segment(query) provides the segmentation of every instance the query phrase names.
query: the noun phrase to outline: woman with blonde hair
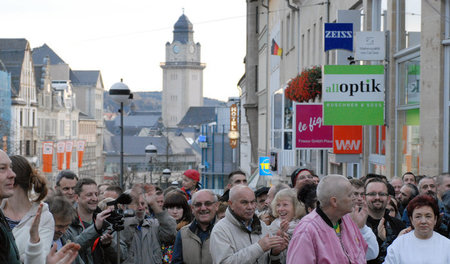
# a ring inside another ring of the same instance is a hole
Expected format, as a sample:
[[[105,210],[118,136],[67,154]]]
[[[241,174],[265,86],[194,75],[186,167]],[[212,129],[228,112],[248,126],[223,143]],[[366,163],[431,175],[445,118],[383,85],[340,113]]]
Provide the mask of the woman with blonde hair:
[[[286,233],[290,238],[295,228],[299,222],[302,217],[306,214],[304,205],[298,201],[296,191],[293,189],[283,189],[277,193],[272,202],[271,207],[273,215],[276,219],[273,221],[269,227],[269,230],[274,234],[280,230]]]
[[[47,194],[47,184],[45,178],[37,173],[32,167],[25,157],[17,155],[10,157],[12,164],[12,169],[16,175],[14,185],[14,195],[4,200],[1,206],[7,221],[14,235],[22,263],[45,263],[47,254],[50,252],[50,246],[52,245],[54,232],[54,220],[52,215],[49,211],[47,203],[41,203]],[[40,213],[40,221],[35,223],[34,218]],[[33,224],[39,224],[39,228],[32,228]]]

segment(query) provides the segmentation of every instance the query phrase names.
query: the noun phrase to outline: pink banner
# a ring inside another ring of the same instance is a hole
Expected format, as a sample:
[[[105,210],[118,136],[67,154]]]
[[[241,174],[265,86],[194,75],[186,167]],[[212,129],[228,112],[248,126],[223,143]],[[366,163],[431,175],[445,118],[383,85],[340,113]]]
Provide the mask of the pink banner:
[[[322,104],[297,104],[296,107],[296,148],[333,148],[333,126],[323,126],[323,119]]]

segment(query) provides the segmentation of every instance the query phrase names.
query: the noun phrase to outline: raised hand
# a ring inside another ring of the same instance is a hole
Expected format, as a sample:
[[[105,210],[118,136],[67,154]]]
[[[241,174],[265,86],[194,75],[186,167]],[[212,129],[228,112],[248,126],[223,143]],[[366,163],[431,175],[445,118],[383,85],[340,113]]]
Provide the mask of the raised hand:
[[[62,247],[57,253],[56,251],[57,247],[56,243],[53,243],[53,245],[46,259],[46,264],[70,264],[74,261],[78,254],[78,250],[80,249],[80,245],[75,243],[71,242]]]
[[[386,218],[382,217],[377,228],[378,233],[378,237],[383,241],[387,240],[386,239],[386,229],[384,225],[385,221],[385,219]]]
[[[39,227],[41,215],[42,213],[43,203],[40,203],[40,204],[37,210],[36,215],[32,223],[30,230],[30,242],[34,244],[38,243],[40,240],[39,231]]]
[[[282,247],[282,250],[278,252],[278,251],[273,255],[277,255],[283,250],[287,247],[288,242],[286,242],[286,239],[279,236],[269,236],[269,234],[267,234],[257,242],[260,245],[264,252],[269,250],[277,248],[279,251]]]
[[[361,207],[355,206],[352,211],[351,216],[353,220],[357,225],[360,229],[363,228],[366,223],[368,215],[368,209],[366,204],[365,204]]]

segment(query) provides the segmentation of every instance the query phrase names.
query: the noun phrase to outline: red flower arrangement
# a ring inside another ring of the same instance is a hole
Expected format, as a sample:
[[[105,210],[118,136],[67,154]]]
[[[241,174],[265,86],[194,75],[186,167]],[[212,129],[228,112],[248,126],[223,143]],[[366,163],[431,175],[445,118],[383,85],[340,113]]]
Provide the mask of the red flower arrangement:
[[[321,73],[321,67],[317,66],[312,67],[314,68],[307,69],[303,71],[298,75],[294,78],[290,80],[285,91],[285,96],[289,99],[293,101],[302,102],[306,102],[318,96],[320,97],[322,92]]]

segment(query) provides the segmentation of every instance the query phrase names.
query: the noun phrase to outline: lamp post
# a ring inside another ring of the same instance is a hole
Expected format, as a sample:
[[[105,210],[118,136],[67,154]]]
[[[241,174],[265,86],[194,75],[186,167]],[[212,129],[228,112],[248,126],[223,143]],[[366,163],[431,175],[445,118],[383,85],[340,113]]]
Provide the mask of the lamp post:
[[[171,175],[171,170],[167,168],[165,169],[164,169],[162,173],[165,178],[166,178],[166,189],[168,186],[168,181]]]
[[[134,97],[127,85],[123,83],[121,78],[121,81],[112,85],[109,91],[109,95],[111,96],[114,101],[120,104],[120,132],[121,137],[120,152],[120,166],[119,185],[122,189],[124,188],[123,181],[124,170],[123,165],[123,160],[124,156],[123,147],[123,107],[129,104],[131,99]]]
[[[157,150],[156,146],[155,146],[151,143],[145,147],[145,151],[146,157],[150,166],[150,183],[152,183],[152,175],[153,167],[152,160],[157,154]],[[145,172],[144,177],[144,183],[146,183],[146,178],[147,174]]]

